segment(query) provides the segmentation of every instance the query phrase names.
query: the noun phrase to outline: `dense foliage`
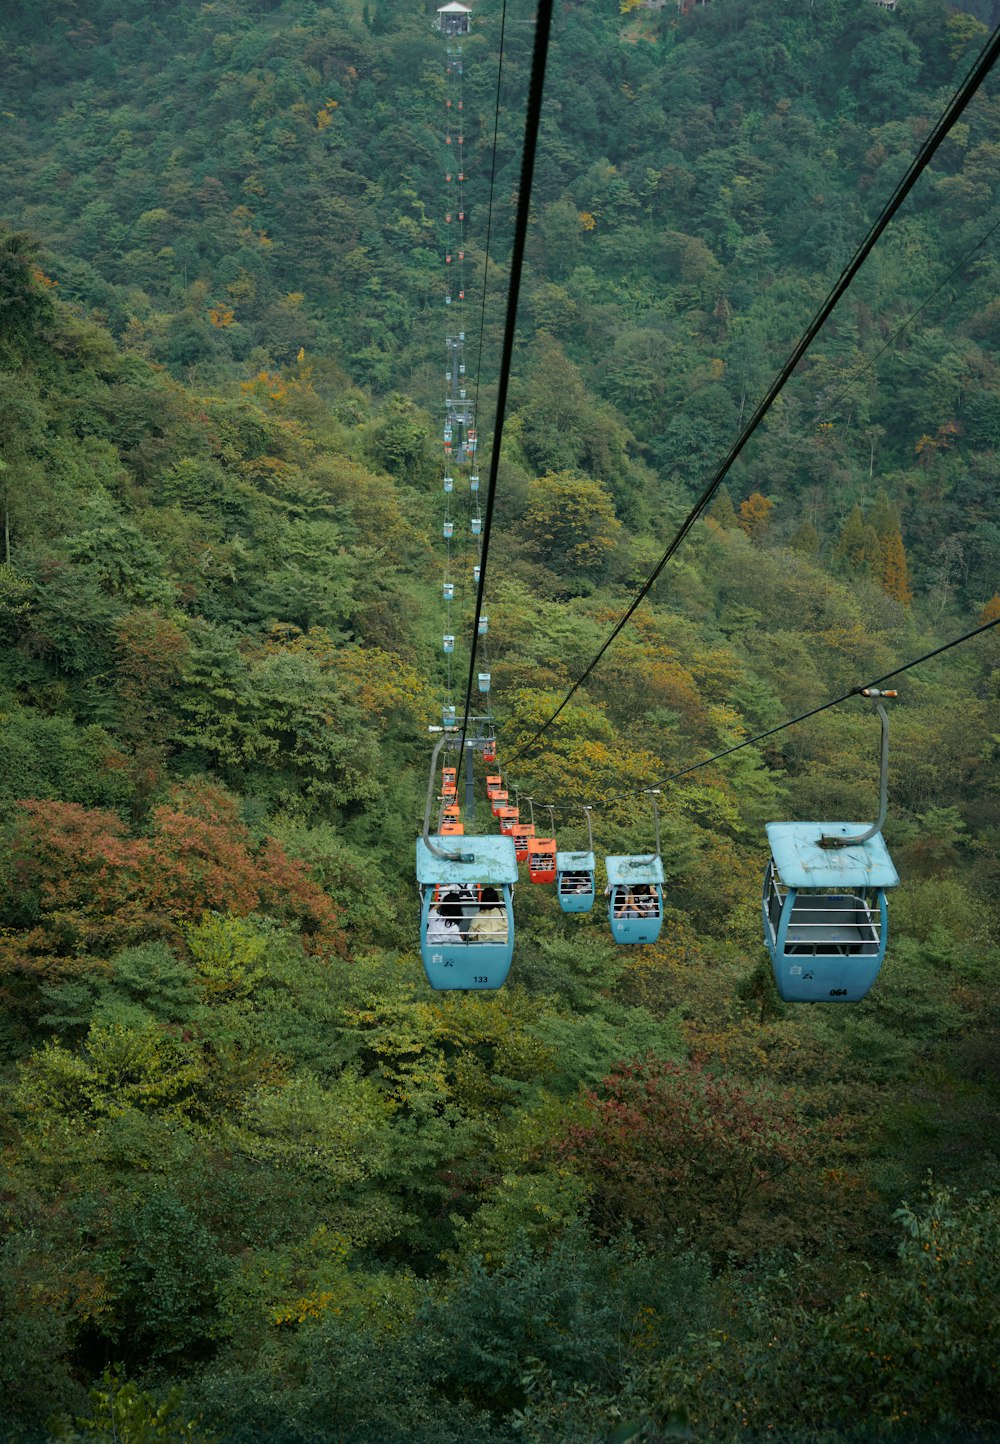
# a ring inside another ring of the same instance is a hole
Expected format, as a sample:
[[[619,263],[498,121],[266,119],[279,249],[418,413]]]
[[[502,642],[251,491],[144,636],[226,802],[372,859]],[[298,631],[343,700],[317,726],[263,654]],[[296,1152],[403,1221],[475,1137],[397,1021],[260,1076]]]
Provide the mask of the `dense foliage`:
[[[655,948],[614,949],[600,915],[564,919],[547,890],[519,888],[513,981],[502,994],[433,994],[415,947],[412,845],[425,787],[425,729],[440,707],[437,415],[440,41],[412,5],[226,0],[16,0],[4,7],[0,238],[0,1038],[0,1439],[337,1441],[991,1439],[999,1428],[996,975],[1000,959],[1000,637],[994,632],[903,679],[894,720],[889,840],[905,883],[891,905],[893,941],[879,985],[856,1008],[793,1009],[778,1002],[758,936],[763,821],[777,816],[864,817],[873,810],[875,723],[852,703],[682,780],[661,800],[670,915]],[[502,762],[544,720],[654,561],[982,43],[982,24],[929,0],[767,8],[726,0],[681,12],[610,3],[564,6],[557,20],[488,599]],[[996,220],[1000,117],[995,85],[979,96],[657,591],[517,776],[535,796],[600,801],[599,846],[610,853],[650,845],[647,805],[620,795],[867,679],[999,611],[1000,533],[988,507],[999,477],[998,253],[982,240]],[[483,416],[492,394],[530,29],[509,16],[482,381]],[[468,47],[471,259],[482,265],[499,7],[483,0]]]

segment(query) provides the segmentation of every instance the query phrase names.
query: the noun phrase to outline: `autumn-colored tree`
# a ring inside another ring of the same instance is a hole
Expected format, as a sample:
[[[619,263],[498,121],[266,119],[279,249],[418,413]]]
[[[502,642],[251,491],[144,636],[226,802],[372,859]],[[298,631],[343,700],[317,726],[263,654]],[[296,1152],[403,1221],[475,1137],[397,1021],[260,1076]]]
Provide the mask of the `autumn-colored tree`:
[[[906,606],[911,603],[913,595],[910,583],[907,561],[901,535],[896,531],[879,539],[879,581],[886,594]]]
[[[0,973],[76,970],[87,955],[102,957],[121,947],[161,937],[183,947],[185,925],[212,911],[243,916],[259,910],[301,928],[307,948],[326,952],[343,946],[330,900],[273,838],[258,845],[241,821],[234,800],[216,785],[175,787],[169,803],[154,810],[149,837],[133,837],[116,813],[59,802],[21,802],[10,845],[10,864],[0,892],[0,913],[6,926],[0,948]]]
[[[739,525],[751,540],[757,540],[765,534],[769,526],[774,503],[755,490],[746,500],[741,503],[739,515]]]
[[[788,1095],[776,1096],[727,1078],[713,1076],[696,1063],[672,1063],[649,1055],[617,1069],[605,1079],[600,1090],[587,1092],[588,1120],[572,1124],[558,1146],[562,1156],[586,1170],[594,1183],[593,1210],[600,1229],[612,1234],[627,1224],[650,1236],[668,1237],[680,1228],[718,1241],[721,1230],[737,1226],[755,1195],[765,1195],[781,1175],[804,1160],[806,1136]]]
[[[898,507],[893,503],[884,489],[880,489],[867,520],[877,539],[877,551],[873,568],[875,576],[886,593],[904,605],[909,605],[912,599],[908,568],[901,532],[901,525]]]

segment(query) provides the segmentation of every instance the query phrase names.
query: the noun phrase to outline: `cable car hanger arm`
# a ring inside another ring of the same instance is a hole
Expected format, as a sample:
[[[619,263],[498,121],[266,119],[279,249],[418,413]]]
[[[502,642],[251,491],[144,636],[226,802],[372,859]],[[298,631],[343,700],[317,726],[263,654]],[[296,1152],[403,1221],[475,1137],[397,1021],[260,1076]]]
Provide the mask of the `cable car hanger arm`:
[[[879,807],[877,821],[861,834],[847,836],[839,835],[821,835],[818,840],[819,846],[826,849],[843,848],[862,844],[881,832],[887,815],[888,760],[889,750],[889,729],[888,716],[882,701],[882,697],[895,698],[898,694],[894,691],[881,691],[874,687],[861,689],[860,695],[876,699],[876,710],[879,716],[881,725]]]

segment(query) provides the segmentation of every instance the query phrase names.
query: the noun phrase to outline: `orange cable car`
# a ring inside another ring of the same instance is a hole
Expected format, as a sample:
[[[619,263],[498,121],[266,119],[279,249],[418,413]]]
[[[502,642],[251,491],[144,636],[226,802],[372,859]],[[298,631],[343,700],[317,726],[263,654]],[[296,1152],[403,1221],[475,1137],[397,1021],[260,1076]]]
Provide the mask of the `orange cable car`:
[[[502,806],[497,813],[501,833],[505,835],[511,836],[514,828],[519,819],[519,809],[514,807]]]
[[[439,831],[441,836],[464,836],[465,832],[464,825],[459,821],[442,821]]]
[[[502,790],[503,782],[501,775],[487,775],[486,782],[487,796],[491,798],[495,791]]]
[[[556,856],[557,846],[555,837],[541,838],[536,837],[531,839],[528,856],[529,876],[531,882],[544,884],[554,883],[556,876]]]
[[[461,816],[460,806],[455,802],[444,807],[442,815],[444,821],[459,821]]]
[[[442,777],[441,792],[443,796],[457,796],[457,769],[452,767],[442,767]]]
[[[492,810],[494,816],[499,816],[500,809],[507,806],[509,801],[509,796],[506,790],[501,789],[493,792],[490,799]]]
[[[528,858],[530,841],[535,837],[535,827],[533,823],[523,824],[518,823],[512,833],[515,849],[516,859],[519,864],[527,862]]]

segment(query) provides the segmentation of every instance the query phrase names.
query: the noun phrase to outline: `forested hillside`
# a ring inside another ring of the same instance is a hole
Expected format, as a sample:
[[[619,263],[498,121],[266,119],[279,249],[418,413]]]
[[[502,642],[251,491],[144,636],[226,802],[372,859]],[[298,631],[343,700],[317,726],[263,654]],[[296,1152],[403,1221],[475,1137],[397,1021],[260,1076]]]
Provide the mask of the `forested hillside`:
[[[548,888],[518,887],[515,965],[502,993],[432,993],[420,968],[412,855],[426,788],[427,725],[440,719],[441,65],[431,6],[256,0],[10,0],[0,15],[0,507],[0,1198],[0,1439],[359,1441],[960,1440],[1000,1438],[997,971],[1000,960],[1000,628],[905,675],[893,716],[888,841],[901,875],[883,974],[863,1004],[807,1008],[780,1003],[759,933],[765,820],[875,816],[877,722],[856,700],[682,779],[661,796],[668,916],[655,947],[615,948],[603,913],[565,917]],[[721,0],[680,13],[606,1],[562,6],[554,32],[487,596],[501,766],[550,714],[652,567],[983,44],[980,22],[929,0],[764,6]],[[1000,615],[998,261],[1000,97],[994,80],[979,93],[659,586],[514,779],[539,799],[593,801],[600,852],[648,850],[653,820],[634,792]],[[532,29],[529,8],[507,14],[479,412],[486,472]],[[481,0],[465,50],[470,259],[481,289],[501,9]]]

